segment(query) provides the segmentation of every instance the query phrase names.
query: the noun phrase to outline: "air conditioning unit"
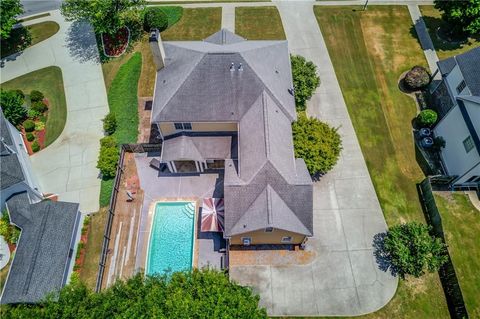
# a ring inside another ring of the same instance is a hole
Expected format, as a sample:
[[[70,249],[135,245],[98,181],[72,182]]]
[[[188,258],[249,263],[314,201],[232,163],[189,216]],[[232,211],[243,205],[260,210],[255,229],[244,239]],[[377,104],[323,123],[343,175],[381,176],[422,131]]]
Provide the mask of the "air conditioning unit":
[[[242,237],[242,242],[244,246],[250,246],[251,244],[251,238],[249,237],[244,237],[243,239]]]

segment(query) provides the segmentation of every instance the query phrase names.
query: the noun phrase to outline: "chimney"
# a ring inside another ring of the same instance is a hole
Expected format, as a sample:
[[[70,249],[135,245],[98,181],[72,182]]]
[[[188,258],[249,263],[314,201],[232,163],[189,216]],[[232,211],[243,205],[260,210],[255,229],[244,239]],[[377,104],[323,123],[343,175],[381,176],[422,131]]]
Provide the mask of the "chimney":
[[[156,65],[156,70],[158,71],[164,67],[165,65],[165,53],[164,49],[159,30],[157,29],[152,29],[150,32],[149,42],[153,57],[154,61]]]

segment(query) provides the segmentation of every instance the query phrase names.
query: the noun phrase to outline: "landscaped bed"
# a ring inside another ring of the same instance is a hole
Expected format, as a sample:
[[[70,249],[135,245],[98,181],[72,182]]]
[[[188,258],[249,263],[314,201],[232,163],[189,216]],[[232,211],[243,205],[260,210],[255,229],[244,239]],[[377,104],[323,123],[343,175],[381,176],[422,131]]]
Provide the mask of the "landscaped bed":
[[[286,39],[280,15],[276,7],[272,6],[273,7],[239,7],[235,8],[235,33],[249,40],[282,40]]]
[[[59,29],[59,25],[55,22],[51,21],[47,21],[36,24],[31,25],[27,27],[22,27],[13,29],[9,39],[1,41],[1,58],[20,52],[29,47],[49,38],[57,33]]]
[[[480,264],[480,238],[478,235],[480,232],[480,213],[471,203],[467,196],[459,192],[455,193],[447,192],[436,192],[435,197],[437,206],[441,215],[443,228],[450,255],[453,262],[456,274],[459,281],[463,296],[470,318],[480,318],[480,278],[479,274]]]
[[[123,27],[117,31],[114,35],[104,34],[103,33],[101,37],[102,41],[103,52],[105,56],[110,57],[117,57],[125,53],[129,43],[130,37],[130,32],[127,27]]]
[[[417,39],[411,34],[412,22],[407,8],[398,6],[369,6],[368,11],[361,11],[361,7],[328,7],[321,6],[314,9],[329,51],[342,92],[388,225],[411,221],[425,222],[419,202],[415,184],[423,179],[422,173],[416,162],[413,145],[411,120],[416,116],[417,109],[413,99],[398,90],[398,80],[401,74],[415,65],[427,65]],[[434,273],[418,278],[400,282],[395,296],[386,307],[365,317],[372,318],[448,318],[449,314],[438,275]]]
[[[44,130],[35,130],[44,147],[46,147],[58,138],[63,130],[66,122],[67,110],[61,68],[53,66],[32,72],[6,82],[1,85],[3,90],[21,90],[26,94],[27,104],[30,107],[28,94],[35,90],[43,93],[45,99],[41,99],[49,109],[41,115],[38,115],[32,118],[35,122],[40,122],[44,123]],[[42,128],[39,123],[36,128]]]
[[[480,34],[475,37],[470,37],[464,41],[458,42],[449,42],[442,39],[438,36],[438,31],[439,27],[443,24],[441,17],[441,12],[432,6],[420,6],[421,13],[426,24],[431,38],[437,53],[439,59],[444,59],[456,55],[460,54],[469,50],[476,47],[480,47]]]

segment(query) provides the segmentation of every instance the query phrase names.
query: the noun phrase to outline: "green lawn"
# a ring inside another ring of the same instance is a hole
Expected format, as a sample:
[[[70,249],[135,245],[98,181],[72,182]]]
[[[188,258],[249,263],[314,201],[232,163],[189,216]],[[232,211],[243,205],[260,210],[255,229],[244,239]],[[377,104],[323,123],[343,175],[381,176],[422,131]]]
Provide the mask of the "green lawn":
[[[26,45],[20,38],[25,34],[25,28],[19,28],[13,29],[9,39],[6,41],[2,41],[1,50],[1,56],[2,58],[21,51],[42,41],[52,36],[57,33],[59,29],[59,25],[55,22],[51,21],[46,21],[26,27],[31,36],[31,41],[30,45]]]
[[[369,6],[368,11],[359,11],[362,7],[324,7],[316,6],[314,9],[327,45],[340,85],[374,185],[388,225],[410,221],[420,221],[425,222],[416,191],[416,183],[423,179],[422,173],[416,162],[411,134],[411,121],[417,111],[413,99],[401,93],[397,85],[400,75],[414,65],[426,65],[423,53],[416,38],[411,35],[411,20],[407,7],[391,6]],[[386,307],[366,317],[371,318],[448,318],[449,314],[437,273],[422,278],[401,282],[394,298]]]
[[[80,272],[80,280],[86,284],[90,289],[95,289],[96,282],[99,265],[100,257],[103,241],[104,229],[107,221],[108,213],[106,209],[101,209],[100,211],[92,215],[90,220],[88,237],[86,246],[85,247],[85,256],[82,268]]]
[[[286,39],[280,15],[276,7],[272,6],[273,7],[239,7],[235,8],[235,33],[249,40],[282,40]]]
[[[57,139],[63,130],[66,122],[67,115],[67,111],[65,95],[61,68],[54,66],[49,67],[32,72],[6,82],[1,85],[3,89],[21,89],[25,94],[29,94],[33,90],[42,91],[49,102],[48,118],[46,124],[45,146],[47,146]]]
[[[136,51],[127,62],[120,67],[116,75],[108,89],[108,99],[110,112],[115,114],[117,122],[117,129],[113,135],[116,139],[119,145],[126,143],[137,143],[139,118],[138,113],[138,84],[142,67],[142,54]],[[100,195],[100,206],[103,207],[108,205],[113,185],[114,178],[107,180],[102,180]]]
[[[162,32],[161,36],[163,41],[186,40],[202,40],[221,29],[221,7],[213,7],[211,8],[186,8],[183,10],[183,14],[180,20],[173,26]]]
[[[448,247],[461,288],[463,296],[470,318],[480,318],[480,278],[479,274],[480,266],[480,238],[478,235],[480,232],[480,212],[475,209],[466,195],[459,193],[447,193],[444,192],[435,194],[436,203],[442,218],[442,223]]]
[[[420,6],[420,9],[429,32],[431,38],[433,42],[438,55],[439,59],[444,59],[452,56],[457,55],[476,47],[480,47],[480,34],[475,37],[470,37],[465,43],[461,43],[457,44],[444,41],[437,36],[436,30],[442,25],[441,14],[434,6]]]

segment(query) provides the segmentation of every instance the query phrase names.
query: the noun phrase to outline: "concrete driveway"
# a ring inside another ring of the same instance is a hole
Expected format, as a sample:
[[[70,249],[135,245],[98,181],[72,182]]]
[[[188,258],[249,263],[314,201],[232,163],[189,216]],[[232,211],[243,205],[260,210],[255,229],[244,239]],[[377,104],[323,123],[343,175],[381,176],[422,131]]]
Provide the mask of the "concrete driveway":
[[[382,308],[394,296],[398,280],[390,274],[380,269],[374,256],[373,241],[375,235],[386,231],[387,226],[372,183],[354,130],[324,41],[313,12],[312,3],[301,2],[295,3],[277,3],[291,51],[315,62],[322,83],[308,105],[307,112],[338,128],[344,142],[340,160],[334,169],[314,185],[314,236],[308,243],[310,249],[316,252],[316,259],[308,265],[281,266],[237,266],[231,268],[230,275],[233,280],[253,287],[261,295],[261,305],[267,308],[268,314],[274,316],[354,316],[369,313]]]
[[[0,69],[1,81],[4,82],[30,72],[50,66],[59,66],[62,71],[67,107],[67,120],[65,128],[57,140],[47,147],[31,157],[32,166],[43,193],[57,193],[60,200],[80,203],[80,210],[85,213],[98,211],[99,205],[99,195],[100,187],[99,170],[95,167],[99,152],[99,139],[103,136],[103,132],[101,119],[108,113],[108,104],[106,91],[95,38],[92,29],[85,24],[66,22],[58,10],[50,12],[51,16],[30,21],[24,24],[32,24],[44,21],[56,21],[60,26],[59,32],[50,38],[27,49],[23,53],[6,58],[5,66]]]

